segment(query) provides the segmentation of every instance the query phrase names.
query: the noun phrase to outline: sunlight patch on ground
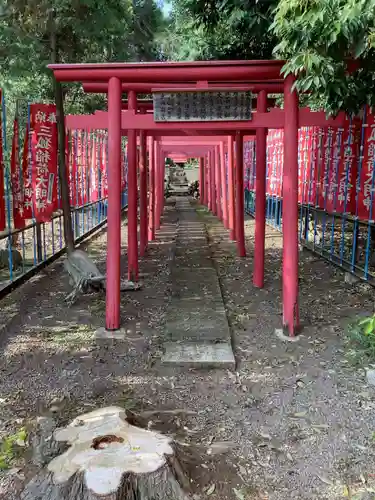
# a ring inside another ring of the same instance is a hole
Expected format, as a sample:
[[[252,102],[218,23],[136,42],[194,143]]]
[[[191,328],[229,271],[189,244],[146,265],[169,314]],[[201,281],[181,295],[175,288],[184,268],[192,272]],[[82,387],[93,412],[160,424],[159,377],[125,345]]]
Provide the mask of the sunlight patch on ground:
[[[71,348],[84,344],[92,343],[94,330],[90,325],[80,325],[69,323],[55,326],[41,326],[37,325],[28,327],[25,333],[16,337],[6,345],[3,351],[3,356],[8,357],[18,355],[23,352],[29,352],[36,349],[55,346],[65,350],[71,350]]]

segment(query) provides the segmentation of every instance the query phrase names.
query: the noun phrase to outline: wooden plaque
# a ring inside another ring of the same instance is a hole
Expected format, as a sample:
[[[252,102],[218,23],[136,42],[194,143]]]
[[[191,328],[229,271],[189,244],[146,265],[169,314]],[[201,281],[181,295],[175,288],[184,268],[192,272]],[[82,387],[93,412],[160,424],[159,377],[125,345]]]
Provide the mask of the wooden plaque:
[[[192,91],[179,91],[153,92],[154,112],[154,118],[155,122],[227,121],[238,121],[251,120],[252,112],[252,93],[249,91],[203,91],[196,90]]]

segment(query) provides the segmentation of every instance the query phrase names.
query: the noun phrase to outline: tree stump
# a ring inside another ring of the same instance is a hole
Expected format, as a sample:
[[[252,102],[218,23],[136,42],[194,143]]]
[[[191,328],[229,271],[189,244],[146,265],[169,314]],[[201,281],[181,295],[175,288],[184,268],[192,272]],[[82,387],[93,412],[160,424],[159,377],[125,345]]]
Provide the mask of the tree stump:
[[[132,425],[127,421],[124,409],[116,407],[107,407],[78,417],[66,427],[55,431],[53,439],[59,442],[65,442],[69,444],[67,451],[52,459],[46,468],[29,483],[21,494],[20,500],[190,500],[189,487],[190,482],[184,473],[176,454],[176,450],[172,439],[162,434]]]
[[[71,293],[66,297],[66,301],[72,305],[76,299],[79,293],[86,293],[92,291],[106,290],[106,276],[102,274],[87,253],[78,249],[70,253],[64,261],[64,268],[68,273],[70,278],[69,281],[70,285],[74,287]],[[141,285],[127,280],[122,280],[120,285],[121,287],[121,291],[135,291],[141,289]]]

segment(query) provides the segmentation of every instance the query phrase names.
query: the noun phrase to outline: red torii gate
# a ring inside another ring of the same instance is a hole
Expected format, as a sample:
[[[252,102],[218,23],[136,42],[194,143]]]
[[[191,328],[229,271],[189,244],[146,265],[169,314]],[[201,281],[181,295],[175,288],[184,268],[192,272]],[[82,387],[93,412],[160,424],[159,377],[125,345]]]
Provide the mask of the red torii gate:
[[[229,177],[228,190],[234,194],[231,197],[229,207],[228,202],[226,184],[226,174],[224,153],[226,149],[227,137],[214,136],[192,136],[179,138],[169,137],[161,138],[161,145],[165,154],[168,155],[172,152],[184,152],[190,156],[199,157],[199,174],[200,200],[202,204],[207,205],[210,210],[222,220],[225,227],[230,229],[231,235],[231,239],[235,241],[234,212],[235,214],[234,193],[234,186],[233,175]],[[245,241],[240,238],[237,241],[238,255],[245,255]],[[208,179],[211,179],[210,186],[208,186]],[[243,141],[249,137],[244,136]],[[216,191],[217,197],[214,196]]]
[[[298,288],[298,126],[343,126],[344,116],[326,121],[325,113],[314,113],[307,109],[298,110],[298,97],[293,88],[294,78],[291,74],[284,80],[280,73],[284,61],[230,61],[146,63],[70,64],[50,65],[57,80],[69,82],[80,81],[88,92],[108,92],[108,113],[95,113],[94,118],[81,116],[73,128],[108,128],[109,147],[108,170],[108,237],[107,260],[106,324],[108,331],[120,328],[120,164],[121,132],[126,129],[128,137],[128,194],[129,216],[129,260],[135,263],[137,252],[137,225],[136,130],[141,134],[141,163],[141,209],[144,204],[142,196],[144,181],[147,189],[145,143],[147,134],[150,138],[149,142],[150,158],[150,187],[152,192],[153,176],[160,191],[160,179],[164,178],[161,149],[158,140],[154,141],[152,136],[214,134],[227,136],[229,163],[229,183],[233,181],[234,145],[236,153],[236,213],[235,236],[239,244],[244,241],[243,159],[243,135],[256,130],[257,159],[256,192],[256,226],[254,276],[253,281],[256,286],[263,286],[264,276],[266,138],[268,128],[284,128],[283,217],[283,324],[293,336],[299,325]],[[154,89],[200,89],[251,90],[258,94],[256,111],[250,121],[157,123],[148,111],[137,113],[137,92],[150,92]],[[284,93],[284,109],[273,109],[267,111],[267,93]],[[128,92],[127,110],[122,111],[122,92]],[[229,205],[235,193],[228,189]],[[136,278],[138,272],[137,268],[133,270]]]

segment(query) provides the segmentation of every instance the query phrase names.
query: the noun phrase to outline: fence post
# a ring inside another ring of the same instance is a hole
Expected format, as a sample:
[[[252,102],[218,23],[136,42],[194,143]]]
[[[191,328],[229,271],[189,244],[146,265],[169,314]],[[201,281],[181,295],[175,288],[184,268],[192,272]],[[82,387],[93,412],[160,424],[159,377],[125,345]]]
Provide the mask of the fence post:
[[[40,263],[43,261],[43,250],[42,237],[41,224],[40,222],[36,222],[35,226],[36,230],[36,242],[37,258],[37,262]]]

